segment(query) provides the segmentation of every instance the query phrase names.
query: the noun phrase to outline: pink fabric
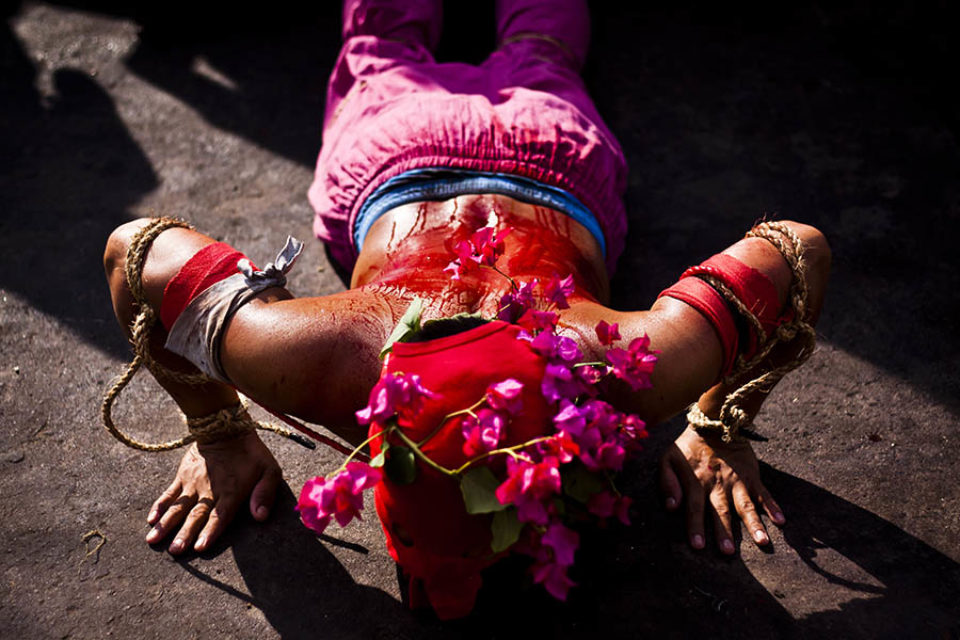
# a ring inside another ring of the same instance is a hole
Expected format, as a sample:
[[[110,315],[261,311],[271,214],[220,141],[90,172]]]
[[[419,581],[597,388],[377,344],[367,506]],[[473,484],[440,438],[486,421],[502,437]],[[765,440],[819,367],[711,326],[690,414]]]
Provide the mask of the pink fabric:
[[[589,14],[583,0],[500,0],[496,4],[499,48],[478,66],[461,63],[436,63],[431,52],[438,40],[442,17],[440,0],[347,0],[344,7],[343,46],[328,84],[323,143],[309,197],[316,212],[314,231],[341,264],[350,268],[358,257],[351,231],[362,202],[383,182],[409,169],[443,167],[514,174],[567,190],[597,216],[608,244],[607,266],[611,272],[623,248],[627,221],[622,199],[626,188],[627,166],[620,146],[598,114],[578,74],[588,46]],[[566,47],[538,38],[509,39],[527,33],[543,34],[562,42]]]

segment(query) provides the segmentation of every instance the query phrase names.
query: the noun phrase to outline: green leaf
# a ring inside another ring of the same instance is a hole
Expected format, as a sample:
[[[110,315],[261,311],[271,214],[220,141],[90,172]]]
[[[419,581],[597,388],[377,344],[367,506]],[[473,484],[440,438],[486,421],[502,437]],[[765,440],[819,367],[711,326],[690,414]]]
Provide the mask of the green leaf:
[[[491,548],[494,553],[498,553],[507,549],[517,541],[525,523],[520,522],[517,517],[517,510],[512,508],[507,510],[499,511],[494,515],[491,527],[492,531],[492,535]]]
[[[385,463],[385,455],[390,446],[385,442],[380,452],[369,463],[371,467],[383,467]]]
[[[420,330],[421,324],[421,317],[424,304],[424,300],[418,297],[415,297],[388,338],[380,352],[379,357],[381,360],[392,350],[394,342],[404,342],[409,335]]]
[[[417,471],[414,452],[409,448],[404,446],[391,445],[386,456],[384,466],[384,470],[390,480],[399,485],[404,485],[412,483],[416,479]]]
[[[573,499],[584,504],[587,503],[590,497],[603,489],[604,485],[600,478],[595,474],[586,469],[582,464],[574,464],[563,476],[563,487],[564,493]]]
[[[467,513],[473,514],[490,513],[504,510],[507,506],[500,503],[495,494],[496,490],[500,483],[488,467],[482,466],[474,468],[466,473],[461,480],[460,487]]]

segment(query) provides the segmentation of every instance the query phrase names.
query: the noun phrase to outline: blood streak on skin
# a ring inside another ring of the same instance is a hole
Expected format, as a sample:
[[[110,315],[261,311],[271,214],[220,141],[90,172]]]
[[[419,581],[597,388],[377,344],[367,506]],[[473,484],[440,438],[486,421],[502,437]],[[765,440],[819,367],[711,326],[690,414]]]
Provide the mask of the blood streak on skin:
[[[591,260],[581,238],[580,246],[572,239],[575,233],[584,234],[568,216],[544,207],[524,204],[508,198],[496,196],[466,196],[443,202],[423,202],[389,213],[375,224],[390,225],[389,232],[370,233],[371,247],[364,246],[364,255],[354,276],[354,284],[389,294],[418,295],[431,301],[431,314],[448,315],[463,311],[481,311],[485,314],[495,313],[500,297],[509,290],[509,282],[502,276],[488,269],[465,275],[458,282],[443,270],[456,256],[454,247],[477,230],[492,223],[499,230],[509,227],[514,230],[505,239],[505,252],[498,262],[500,270],[523,282],[538,277],[543,283],[552,277],[573,274],[576,288],[575,297],[594,301],[606,295],[606,275],[595,259]]]

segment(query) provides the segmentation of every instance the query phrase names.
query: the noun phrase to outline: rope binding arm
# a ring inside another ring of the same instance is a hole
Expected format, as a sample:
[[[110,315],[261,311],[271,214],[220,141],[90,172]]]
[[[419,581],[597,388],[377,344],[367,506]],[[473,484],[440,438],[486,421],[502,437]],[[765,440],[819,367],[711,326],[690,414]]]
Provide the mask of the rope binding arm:
[[[731,289],[718,279],[708,275],[700,276],[724,297],[757,335],[758,349],[749,359],[740,354],[732,371],[722,381],[730,385],[762,362],[778,344],[797,342],[801,345],[798,353],[789,361],[744,382],[726,397],[716,420],[707,417],[695,402],[687,414],[688,423],[699,432],[719,432],[724,443],[741,442],[747,439],[744,434],[751,434],[750,439],[761,439],[746,429],[753,420],[741,406],[746,398],[757,392],[769,392],[786,374],[802,365],[813,354],[816,338],[815,330],[807,319],[808,290],[802,256],[802,242],[793,230],[783,222],[762,222],[750,230],[745,236],[763,238],[777,248],[791,269],[792,277],[788,298],[788,313],[781,317],[787,318],[768,335],[757,316],[743,303]]]
[[[125,267],[126,282],[139,311],[132,324],[130,341],[135,356],[105,393],[101,406],[101,419],[106,430],[122,443],[137,450],[155,452],[177,449],[193,442],[208,443],[237,436],[258,428],[275,432],[310,448],[316,447],[313,443],[300,435],[279,426],[255,421],[248,415],[244,401],[206,416],[185,419],[190,433],[176,439],[159,443],[149,443],[133,438],[117,427],[112,418],[112,410],[116,399],[143,365],[157,378],[191,386],[199,386],[213,381],[207,375],[186,373],[171,369],[156,361],[150,354],[149,336],[157,321],[157,314],[147,301],[142,280],[143,269],[150,246],[161,233],[172,228],[194,229],[187,221],[169,217],[162,217],[153,220],[138,231],[131,240],[126,256]]]

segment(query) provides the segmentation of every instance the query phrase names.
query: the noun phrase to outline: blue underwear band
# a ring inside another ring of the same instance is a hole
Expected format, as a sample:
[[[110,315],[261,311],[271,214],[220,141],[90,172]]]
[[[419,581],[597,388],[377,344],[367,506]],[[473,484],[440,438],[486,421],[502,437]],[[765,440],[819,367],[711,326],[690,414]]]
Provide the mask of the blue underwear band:
[[[353,232],[355,245],[359,251],[371,226],[383,215],[396,207],[413,202],[447,200],[461,195],[478,194],[495,194],[508,196],[526,203],[543,206],[562,212],[585,227],[595,238],[606,257],[606,244],[602,229],[595,215],[575,197],[562,189],[546,185],[531,179],[508,174],[476,172],[442,168],[425,168],[407,171],[386,181],[375,190],[362,206],[355,220]]]

